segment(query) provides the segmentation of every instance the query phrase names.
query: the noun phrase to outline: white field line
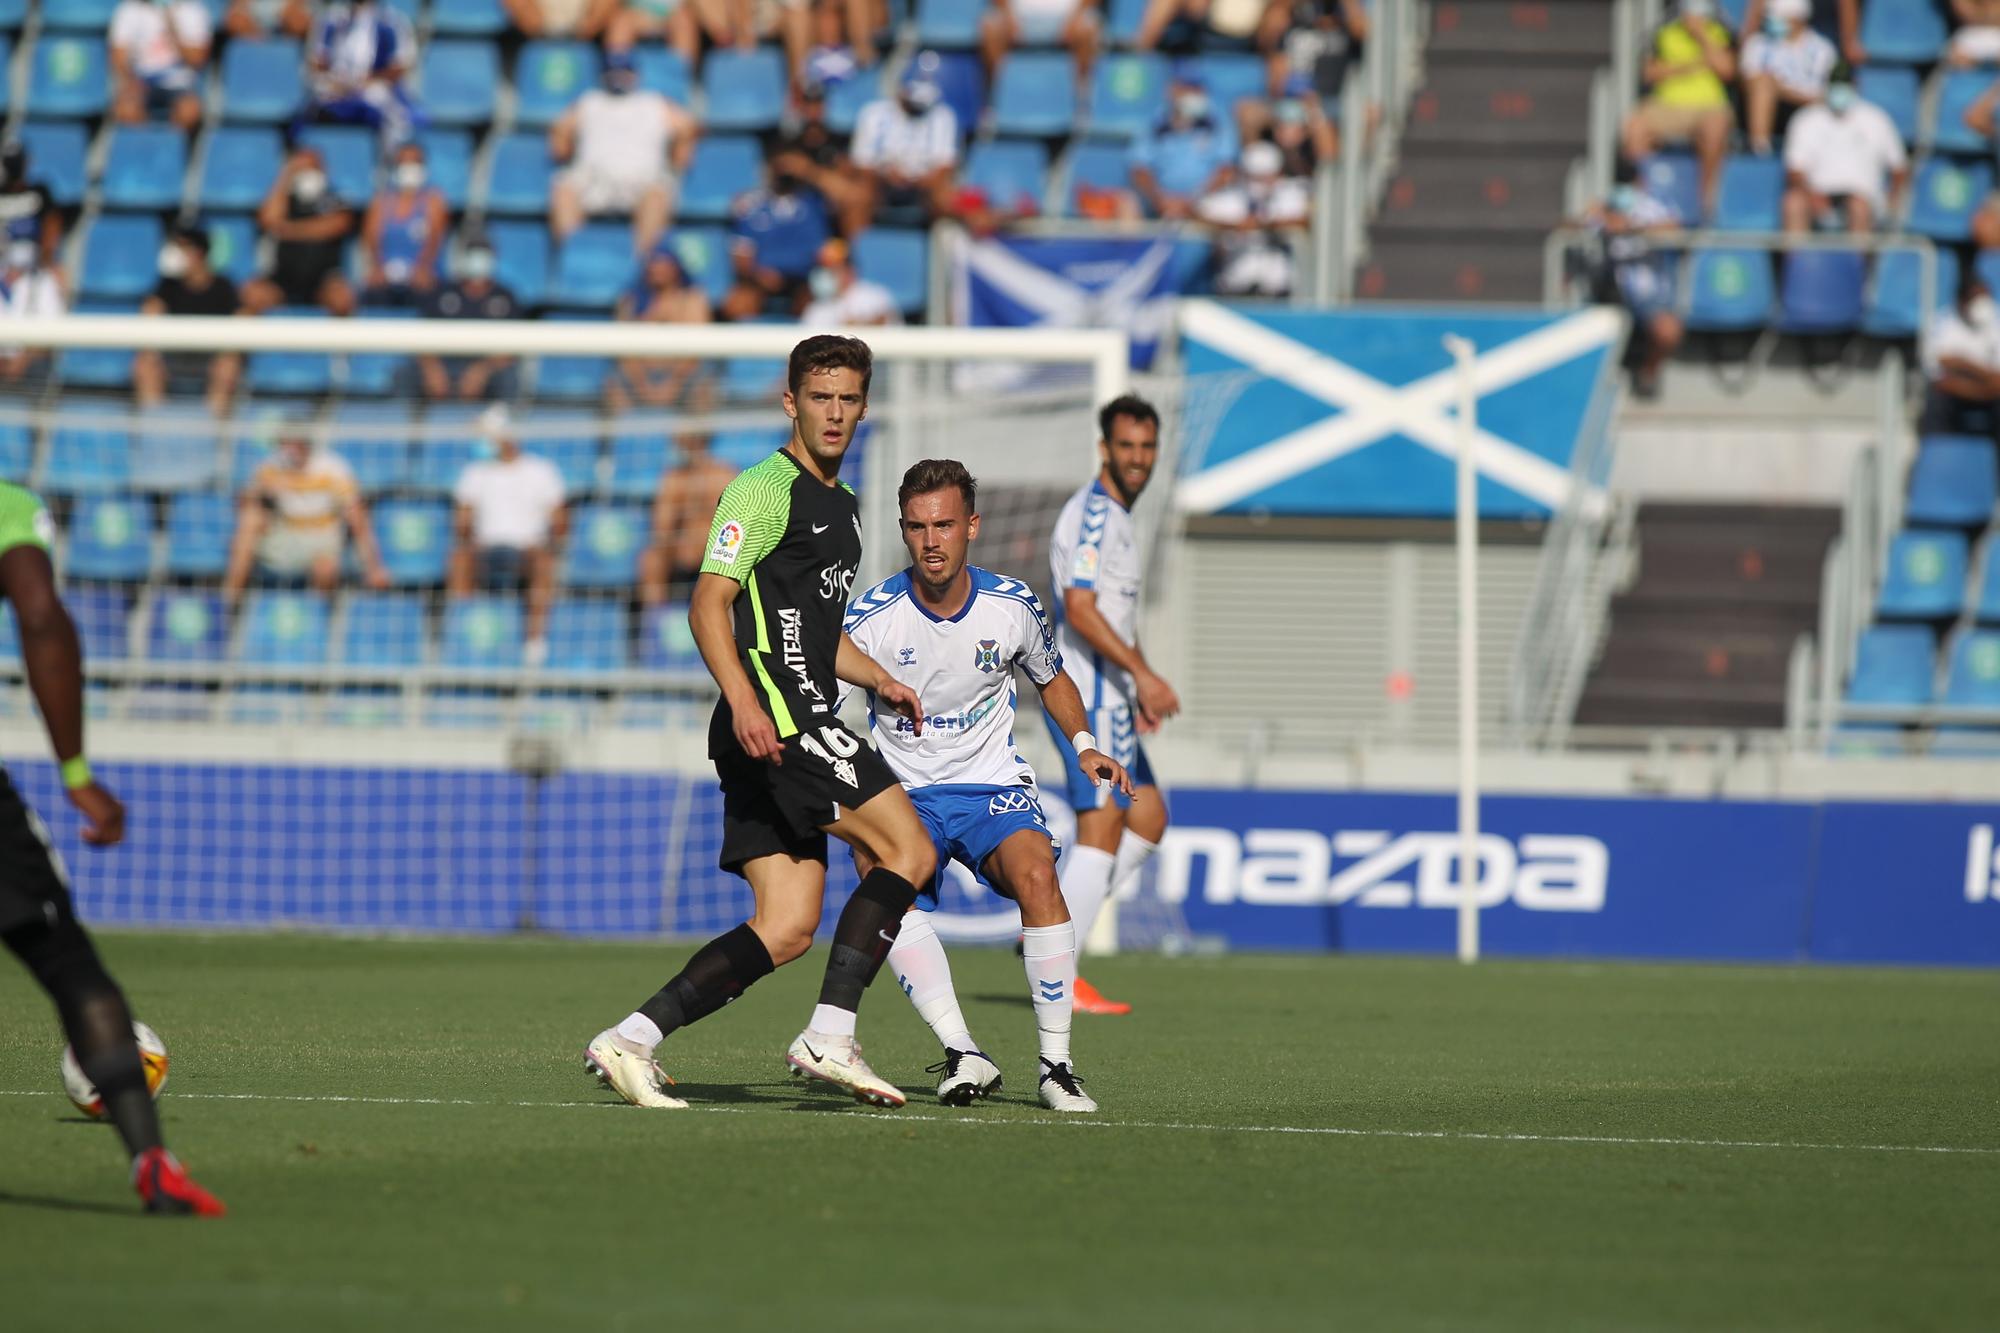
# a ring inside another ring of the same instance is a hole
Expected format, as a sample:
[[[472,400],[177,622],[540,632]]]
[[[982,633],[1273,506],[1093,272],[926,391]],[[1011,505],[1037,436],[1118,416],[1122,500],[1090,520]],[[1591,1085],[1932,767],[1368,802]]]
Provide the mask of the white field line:
[[[1281,1134],[1338,1137],[1509,1143],[1675,1147],[1688,1148],[2000,1156],[2000,1147],[1643,1137],[1277,1125],[1233,1125],[1115,1120],[1066,1116],[1030,1120],[985,1118],[976,1114],[944,1115],[907,1110],[846,1117],[887,1123],[913,1120],[967,1127],[1053,1127],[1211,1133]],[[461,1099],[235,1093],[173,1093],[174,1101],[198,1100],[422,1106],[600,1109],[626,1109],[612,1101],[485,1101]],[[711,1114],[795,1114],[781,1107],[694,1106],[688,1109]],[[0,1089],[0,1097],[55,1097],[61,1094],[46,1091]]]

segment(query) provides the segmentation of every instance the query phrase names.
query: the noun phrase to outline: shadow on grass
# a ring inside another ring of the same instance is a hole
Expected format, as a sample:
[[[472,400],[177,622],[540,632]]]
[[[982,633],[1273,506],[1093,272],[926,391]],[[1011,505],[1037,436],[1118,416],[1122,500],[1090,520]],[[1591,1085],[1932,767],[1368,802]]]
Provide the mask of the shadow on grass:
[[[974,995],[969,997],[976,1002],[984,1004],[1011,1005],[1022,1008],[1030,1008],[1032,1003],[1027,995],[1017,992],[989,993]]]
[[[0,1189],[0,1208],[35,1208],[53,1211],[100,1214],[127,1217],[134,1217],[143,1215],[135,1207],[80,1200],[17,1194]]]

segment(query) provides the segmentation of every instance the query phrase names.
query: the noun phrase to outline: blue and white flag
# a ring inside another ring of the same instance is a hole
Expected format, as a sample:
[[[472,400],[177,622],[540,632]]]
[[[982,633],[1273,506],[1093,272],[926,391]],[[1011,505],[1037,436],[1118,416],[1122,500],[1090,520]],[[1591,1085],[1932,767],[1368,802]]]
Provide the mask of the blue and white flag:
[[[973,327],[1123,328],[1129,335],[1133,368],[1149,368],[1160,340],[1171,329],[1174,299],[1188,291],[1202,275],[1209,258],[1209,243],[1169,236],[1074,239],[1015,237],[960,241],[954,261],[954,322]]]

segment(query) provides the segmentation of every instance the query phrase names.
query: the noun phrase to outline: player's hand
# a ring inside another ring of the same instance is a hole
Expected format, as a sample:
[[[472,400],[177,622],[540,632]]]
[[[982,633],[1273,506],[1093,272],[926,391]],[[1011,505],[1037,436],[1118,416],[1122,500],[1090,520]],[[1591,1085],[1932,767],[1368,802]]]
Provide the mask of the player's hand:
[[[732,709],[733,731],[739,744],[750,757],[761,760],[767,759],[776,764],[782,764],[783,744],[779,738],[775,724],[760,708]]]
[[[104,848],[122,841],[126,811],[118,799],[102,786],[94,782],[84,786],[68,789],[67,796],[70,802],[83,816],[84,823],[81,833],[84,843]]]
[[[875,691],[878,699],[885,702],[912,722],[913,734],[921,735],[923,723],[923,712],[917,693],[908,685],[891,678],[882,682]]]
[[[1095,781],[1108,782],[1118,791],[1129,798],[1135,794],[1128,770],[1109,757],[1096,749],[1087,749],[1078,755],[1078,762],[1083,771]]]
[[[1141,729],[1149,732],[1157,729],[1163,721],[1178,714],[1181,706],[1177,693],[1163,678],[1151,673],[1144,673],[1135,682]]]

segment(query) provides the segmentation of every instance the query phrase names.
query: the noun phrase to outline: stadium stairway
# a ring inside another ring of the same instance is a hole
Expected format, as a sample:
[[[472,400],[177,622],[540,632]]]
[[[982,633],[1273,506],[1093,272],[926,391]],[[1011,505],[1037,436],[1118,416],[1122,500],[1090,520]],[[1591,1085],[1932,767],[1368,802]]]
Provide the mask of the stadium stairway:
[[[1639,578],[1612,602],[1608,639],[1582,693],[1576,725],[1775,728],[1783,725],[1787,663],[1797,637],[1816,628],[1822,567],[1828,545],[1839,528],[1840,514],[1832,508],[1660,503],[1642,505],[1638,516]]]
[[[1606,0],[1441,0],[1433,6],[1425,56],[1426,82],[1415,96],[1401,141],[1399,164],[1369,231],[1369,255],[1357,275],[1357,294],[1365,298],[1473,301],[1540,301],[1543,239],[1562,220],[1564,183],[1571,162],[1586,151],[1592,74],[1610,59],[1612,5]]]

